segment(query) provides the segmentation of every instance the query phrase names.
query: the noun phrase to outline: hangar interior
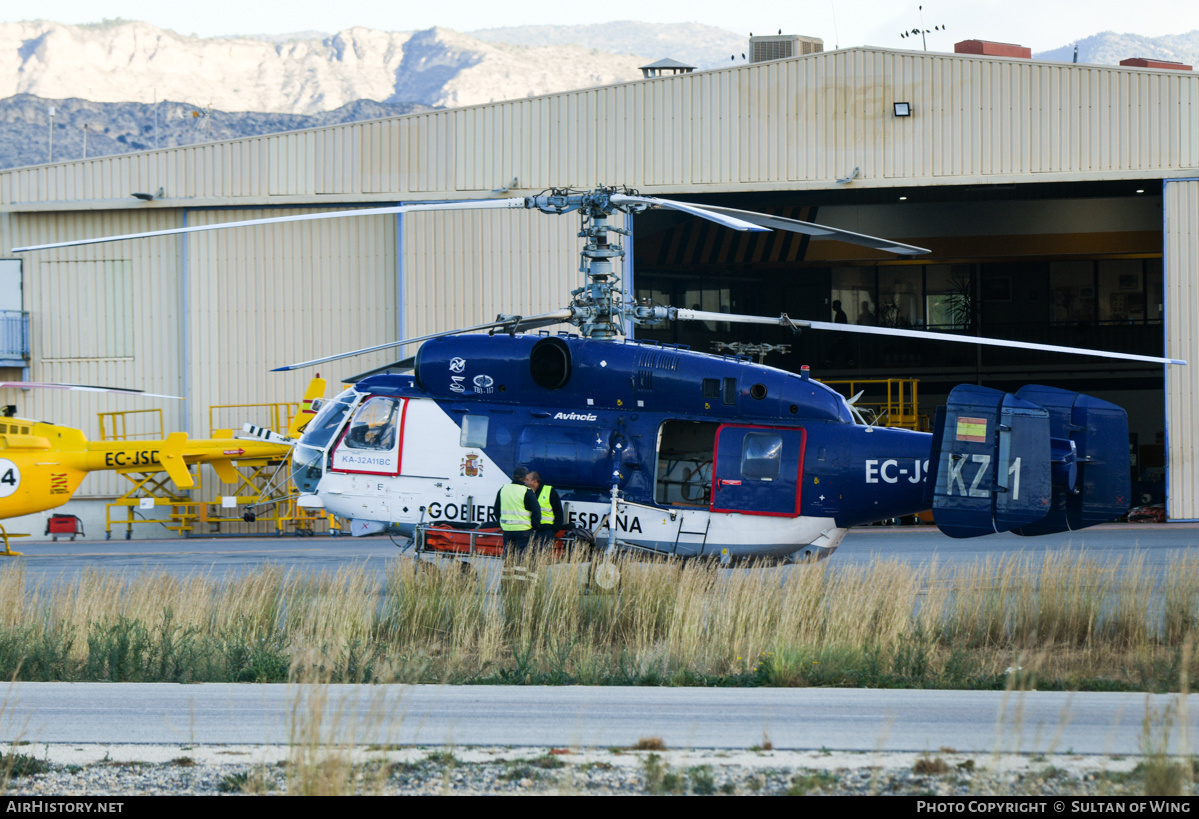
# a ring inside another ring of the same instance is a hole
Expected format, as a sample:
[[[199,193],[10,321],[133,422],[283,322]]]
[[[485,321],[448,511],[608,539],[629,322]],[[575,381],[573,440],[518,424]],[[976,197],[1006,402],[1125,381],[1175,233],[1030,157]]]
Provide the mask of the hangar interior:
[[[745,209],[756,209],[876,235],[899,235],[934,252],[911,261],[888,254],[864,255],[863,248],[791,234],[735,234],[698,219],[658,211],[636,217],[632,270],[638,299],[714,312],[771,315],[830,322],[838,320],[835,303],[847,322],[1163,356],[1162,204],[1160,180],[1122,180],[1118,182],[844,191],[704,197],[704,202]],[[809,364],[815,377],[830,380],[918,379],[921,412],[931,412],[957,383],[973,383],[1009,391],[1034,381],[1096,395],[1128,409],[1137,500],[1163,501],[1165,454],[1164,381],[1161,366],[1014,349],[814,332],[795,334],[787,328],[693,321],[638,331],[639,337],[716,353],[720,341],[789,346],[787,352],[767,351],[764,363],[792,371]],[[865,385],[864,402],[879,398],[886,385]]]

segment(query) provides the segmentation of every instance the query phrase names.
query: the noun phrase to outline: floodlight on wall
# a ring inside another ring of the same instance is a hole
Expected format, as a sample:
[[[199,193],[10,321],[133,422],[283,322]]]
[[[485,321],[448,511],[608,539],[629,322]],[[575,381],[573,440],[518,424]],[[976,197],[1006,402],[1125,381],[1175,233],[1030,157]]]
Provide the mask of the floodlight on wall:
[[[144,201],[151,201],[162,198],[164,194],[164,188],[160,187],[157,192],[153,194],[140,192],[136,192],[132,193],[132,196]]]
[[[911,106],[909,102],[894,102],[893,107],[894,117],[907,117],[911,116]]]

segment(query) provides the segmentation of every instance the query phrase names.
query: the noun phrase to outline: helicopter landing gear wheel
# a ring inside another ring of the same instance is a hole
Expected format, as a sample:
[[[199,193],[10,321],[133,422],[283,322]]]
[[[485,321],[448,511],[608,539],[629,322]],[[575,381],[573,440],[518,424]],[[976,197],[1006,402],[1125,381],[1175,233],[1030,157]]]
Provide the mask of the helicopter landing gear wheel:
[[[591,575],[591,582],[592,590],[597,593],[612,593],[616,591],[619,585],[621,574],[618,568],[609,559],[603,559],[602,563],[592,564]]]

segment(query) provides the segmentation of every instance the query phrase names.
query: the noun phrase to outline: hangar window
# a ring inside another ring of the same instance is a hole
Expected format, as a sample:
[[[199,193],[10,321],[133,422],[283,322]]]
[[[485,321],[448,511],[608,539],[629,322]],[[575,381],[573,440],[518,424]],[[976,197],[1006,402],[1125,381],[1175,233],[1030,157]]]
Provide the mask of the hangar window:
[[[727,313],[732,312],[732,296],[730,287],[705,287],[686,289],[683,295],[683,303],[687,308],[708,312]],[[698,323],[710,331],[725,333],[730,332],[730,325],[726,322],[704,321]]]
[[[1050,281],[1052,304],[1051,321],[1059,323],[1093,322],[1095,318],[1096,303],[1094,263],[1090,261],[1066,261],[1050,263]]]
[[[880,326],[893,327],[915,327],[924,325],[924,306],[922,298],[923,284],[921,267],[890,267],[879,270],[879,298],[878,319]]]
[[[1158,322],[1162,321],[1163,301],[1162,288],[1163,284],[1162,267],[1162,259],[1145,259],[1146,301],[1146,320],[1152,322]]]
[[[956,265],[930,265],[926,267],[925,284],[926,294],[925,299],[927,327],[937,329],[968,329],[972,321],[973,309],[973,291],[970,265],[960,264]]]
[[[873,325],[878,323],[877,313],[876,274],[875,268],[833,268],[832,273],[832,300],[839,300],[850,324]]]
[[[1145,302],[1144,273],[1142,259],[1122,259],[1120,260],[1102,260],[1098,262],[1098,298],[1099,318],[1100,322],[1130,323],[1143,321],[1145,317]]]

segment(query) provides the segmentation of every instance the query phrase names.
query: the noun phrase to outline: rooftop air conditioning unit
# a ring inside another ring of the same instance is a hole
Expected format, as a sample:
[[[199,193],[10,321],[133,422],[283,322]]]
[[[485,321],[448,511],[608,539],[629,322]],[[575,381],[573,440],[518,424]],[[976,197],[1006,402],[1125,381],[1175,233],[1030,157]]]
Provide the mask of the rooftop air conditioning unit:
[[[750,62],[755,63],[788,58],[823,52],[823,39],[796,35],[771,35],[769,36],[750,36]]]

